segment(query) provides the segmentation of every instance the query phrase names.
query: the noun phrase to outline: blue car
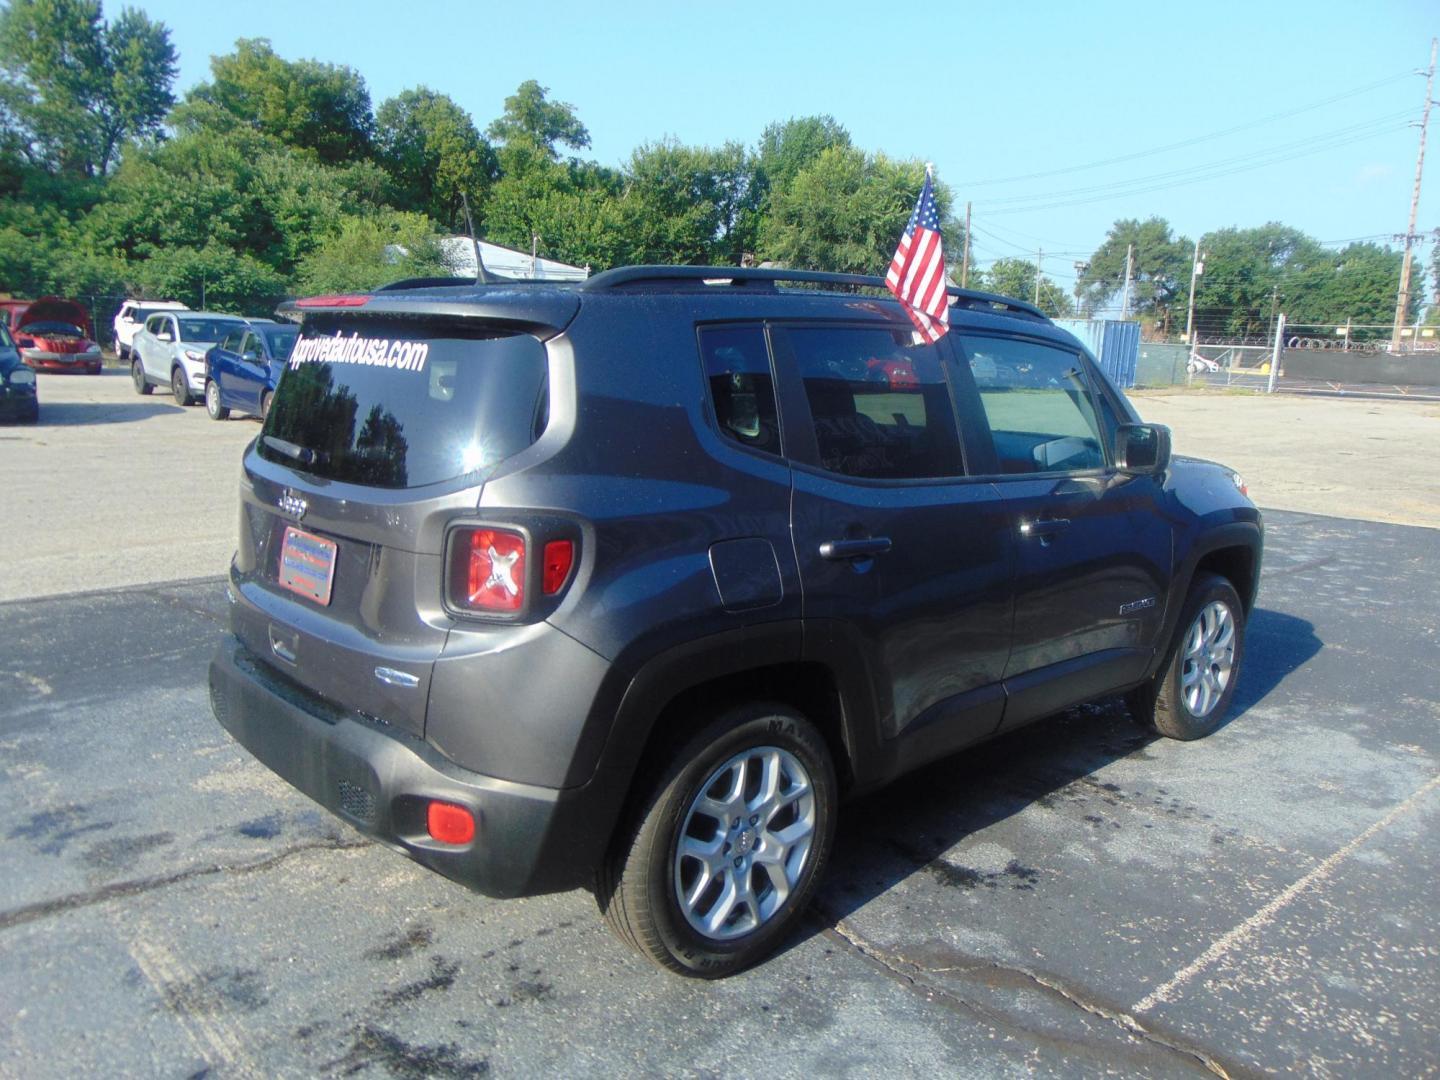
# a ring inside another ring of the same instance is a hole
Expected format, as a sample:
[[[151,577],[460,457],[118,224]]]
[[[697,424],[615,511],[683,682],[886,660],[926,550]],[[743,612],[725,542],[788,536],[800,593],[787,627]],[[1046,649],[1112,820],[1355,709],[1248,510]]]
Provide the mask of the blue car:
[[[271,398],[298,336],[298,327],[292,324],[262,319],[247,319],[244,324],[235,328],[206,354],[205,402],[208,415],[214,420],[226,420],[233,410],[264,418],[268,411]]]

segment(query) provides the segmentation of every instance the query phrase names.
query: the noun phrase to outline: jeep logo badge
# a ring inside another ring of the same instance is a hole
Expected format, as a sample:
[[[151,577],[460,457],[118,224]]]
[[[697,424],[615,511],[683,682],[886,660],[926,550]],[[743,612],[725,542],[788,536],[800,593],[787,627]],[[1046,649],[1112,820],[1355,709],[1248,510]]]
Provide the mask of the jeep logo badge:
[[[278,498],[277,505],[281,512],[292,517],[297,521],[303,518],[308,509],[308,501],[297,495],[292,489],[286,488]]]

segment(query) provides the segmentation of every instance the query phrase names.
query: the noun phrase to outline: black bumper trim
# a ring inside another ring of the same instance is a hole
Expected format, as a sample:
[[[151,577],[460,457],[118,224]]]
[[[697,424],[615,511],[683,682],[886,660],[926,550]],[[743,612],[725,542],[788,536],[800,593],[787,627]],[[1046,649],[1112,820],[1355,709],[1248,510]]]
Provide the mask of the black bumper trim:
[[[237,639],[227,633],[209,666],[211,706],[218,721],[241,745],[284,780],[362,832],[451,879],[492,897],[514,897],[571,888],[589,879],[590,867],[574,848],[574,839],[585,831],[585,788],[557,790],[488,777],[461,769],[424,742],[399,732],[391,733],[336,712],[323,715],[302,707],[302,701]],[[428,837],[425,806],[433,798],[470,807],[477,820],[476,838],[467,845],[443,844]]]

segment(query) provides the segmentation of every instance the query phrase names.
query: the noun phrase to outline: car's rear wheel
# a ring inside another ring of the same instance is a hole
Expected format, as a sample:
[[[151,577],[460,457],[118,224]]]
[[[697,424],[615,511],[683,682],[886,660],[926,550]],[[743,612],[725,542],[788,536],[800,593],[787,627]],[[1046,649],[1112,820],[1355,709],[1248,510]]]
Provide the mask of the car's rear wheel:
[[[1158,677],[1127,695],[1127,702],[1134,717],[1167,737],[1189,741],[1209,734],[1221,726],[1233,698],[1243,656],[1245,611],[1236,591],[1228,579],[1209,573],[1196,576],[1181,614],[1180,635]]]
[[[188,379],[185,373],[179,366],[172,370],[171,383],[172,394],[177,404],[183,406],[190,406],[194,401],[189,388]]]
[[[132,383],[137,394],[148,395],[153,392],[153,387],[146,378],[143,366],[138,358],[131,362],[131,371]]]
[[[822,735],[805,718],[783,705],[755,703],[723,712],[679,748],[658,771],[643,802],[636,807],[596,877],[596,895],[608,923],[620,938],[659,966],[688,975],[717,979],[738,971],[766,956],[793,926],[810,900],[831,849],[837,808],[837,784],[831,756]]]
[[[212,379],[205,382],[205,403],[207,413],[212,420],[221,421],[227,419],[230,414],[230,409],[220,404],[220,391],[217,383]]]

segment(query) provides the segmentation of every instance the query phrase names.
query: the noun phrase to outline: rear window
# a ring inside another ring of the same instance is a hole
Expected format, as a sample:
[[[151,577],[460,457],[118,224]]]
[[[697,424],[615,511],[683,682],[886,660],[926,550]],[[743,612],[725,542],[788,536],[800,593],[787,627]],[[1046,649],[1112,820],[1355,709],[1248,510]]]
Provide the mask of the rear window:
[[[260,439],[258,452],[264,458],[322,478],[383,488],[415,488],[478,473],[534,443],[547,418],[546,359],[543,345],[530,335],[488,333],[475,328],[353,319],[308,321],[289,357]]]

